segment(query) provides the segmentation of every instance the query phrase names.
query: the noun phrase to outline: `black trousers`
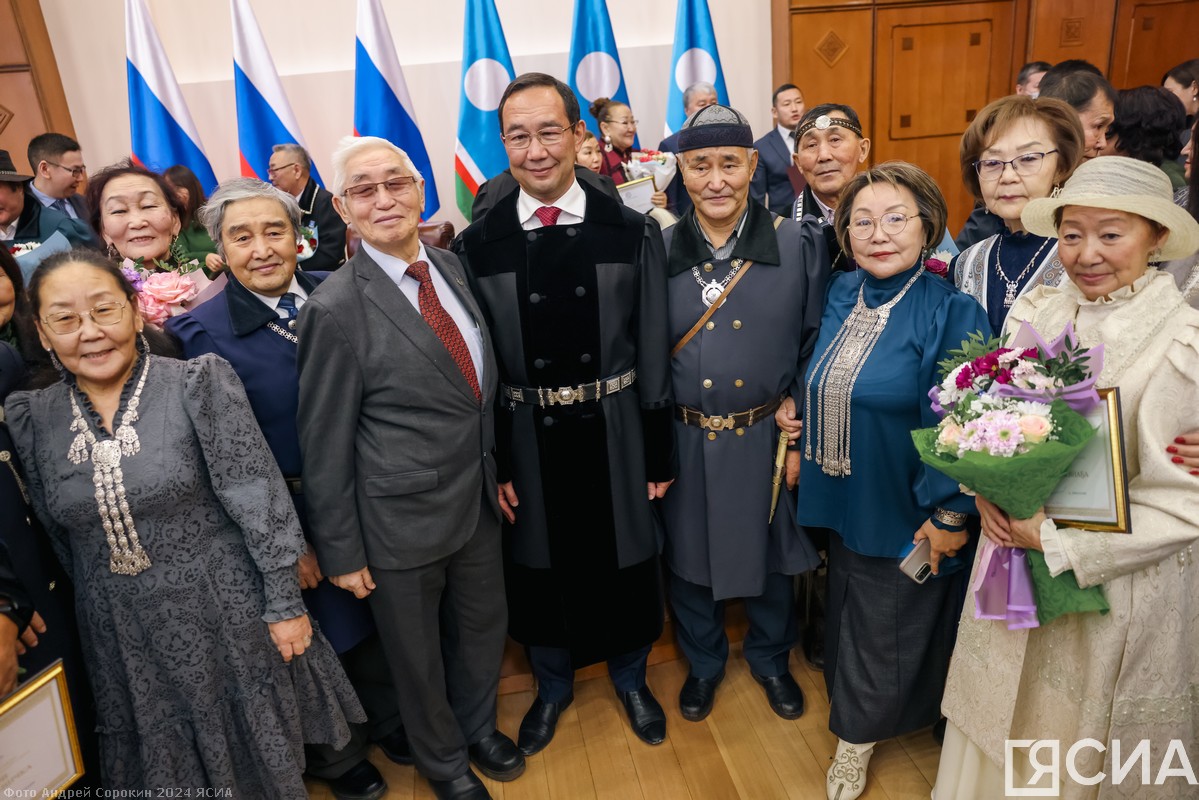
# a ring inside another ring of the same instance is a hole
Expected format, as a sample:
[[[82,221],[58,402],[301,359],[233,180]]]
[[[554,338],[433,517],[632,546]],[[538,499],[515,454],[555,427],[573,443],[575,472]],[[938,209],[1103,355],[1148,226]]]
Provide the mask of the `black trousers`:
[[[377,588],[368,597],[399,697],[400,712],[418,770],[428,779],[451,780],[465,774],[469,767],[467,748],[496,729],[496,701],[507,623],[499,523],[485,507],[473,536],[460,550],[435,562],[408,570],[370,569]]]
[[[339,657],[341,662],[367,714],[367,723],[350,723],[351,740],[339,750],[325,744],[310,744],[305,746],[306,774],[328,780],[339,778],[367,757],[371,743],[391,735],[402,727],[398,696],[378,634],[373,634]]]

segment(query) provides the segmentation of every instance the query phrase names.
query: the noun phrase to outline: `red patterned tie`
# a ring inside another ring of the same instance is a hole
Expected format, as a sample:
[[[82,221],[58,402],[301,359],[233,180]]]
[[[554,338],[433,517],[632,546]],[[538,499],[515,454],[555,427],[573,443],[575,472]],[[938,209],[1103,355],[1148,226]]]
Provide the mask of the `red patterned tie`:
[[[439,299],[430,277],[429,266],[424,260],[412,263],[405,272],[420,283],[418,297],[420,311],[423,317],[440,339],[455,362],[473,391],[477,400],[481,400],[481,393],[476,370],[469,350],[461,332],[451,316],[445,309]]]
[[[547,227],[556,225],[562,209],[554,206],[543,206],[535,210],[535,216],[541,221],[542,225]]]

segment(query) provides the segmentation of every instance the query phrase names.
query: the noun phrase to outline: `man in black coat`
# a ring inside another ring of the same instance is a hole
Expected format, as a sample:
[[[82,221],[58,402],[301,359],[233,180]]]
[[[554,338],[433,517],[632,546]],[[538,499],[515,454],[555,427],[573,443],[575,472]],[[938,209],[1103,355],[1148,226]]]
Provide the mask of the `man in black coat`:
[[[795,199],[805,186],[804,178],[792,162],[791,154],[794,150],[796,128],[805,112],[804,98],[800,89],[795,84],[787,83],[778,87],[773,94],[771,113],[775,128],[753,143],[759,154],[759,163],[750,185],[750,196],[755,200],[764,204],[773,212],[781,216],[787,216]]]
[[[310,157],[306,150],[296,143],[274,145],[268,168],[268,176],[271,183],[296,198],[301,210],[301,225],[305,240],[299,256],[300,268],[306,271],[329,271],[337,269],[346,259],[346,225],[334,208],[332,194],[319,186],[310,175]]]
[[[83,220],[72,219],[59,210],[42,205],[32,193],[30,184],[32,176],[16,172],[12,160],[7,151],[0,150],[0,241],[9,246],[30,243],[42,244],[57,232],[61,233],[72,246],[89,246],[93,244],[91,230]]]
[[[527,646],[539,693],[521,725],[518,744],[527,755],[543,748],[552,738],[560,712],[572,702],[574,669],[604,660],[636,736],[653,745],[665,740],[665,715],[644,681],[648,654],[663,625],[659,564],[659,526],[650,501],[664,495],[676,472],[667,320],[665,255],[658,225],[575,178],[574,157],[584,129],[574,92],[551,76],[529,72],[509,84],[499,104],[499,117],[512,174],[520,186],[464,231],[455,244],[495,339],[501,389],[496,421],[496,447],[500,505],[507,520],[503,545],[511,635]]]

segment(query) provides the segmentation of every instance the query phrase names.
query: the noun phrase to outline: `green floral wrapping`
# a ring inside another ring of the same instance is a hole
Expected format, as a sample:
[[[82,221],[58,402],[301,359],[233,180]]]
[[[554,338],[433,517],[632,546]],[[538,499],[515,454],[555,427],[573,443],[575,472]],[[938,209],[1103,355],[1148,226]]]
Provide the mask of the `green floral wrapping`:
[[[1037,444],[1029,452],[1009,457],[1003,457],[977,452],[967,452],[960,458],[936,452],[937,427],[914,430],[911,435],[919,456],[924,463],[948,476],[1000,507],[1013,518],[1027,519],[1033,516],[1044,504],[1095,431],[1083,416],[1072,410],[1061,400],[1055,400],[1051,406],[1052,419],[1057,427],[1057,439]]]
[[[1061,615],[1069,613],[1096,612],[1107,614],[1110,610],[1110,606],[1100,585],[1084,588],[1079,586],[1071,569],[1055,577],[1051,576],[1043,553],[1032,550],[1025,550],[1033,579],[1033,587],[1038,621],[1044,626]]]

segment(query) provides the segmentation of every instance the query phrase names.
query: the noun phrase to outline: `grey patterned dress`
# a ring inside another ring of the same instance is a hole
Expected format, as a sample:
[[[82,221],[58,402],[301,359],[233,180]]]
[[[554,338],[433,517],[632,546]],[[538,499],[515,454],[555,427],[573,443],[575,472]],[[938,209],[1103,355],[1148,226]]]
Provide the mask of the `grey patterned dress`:
[[[330,646],[317,631],[310,649],[287,666],[270,640],[267,624],[304,614],[295,564],[303,549],[302,534],[283,480],[251,412],[243,387],[225,360],[209,355],[185,362],[151,356],[136,424],[141,451],[120,461],[132,516],[151,566],[133,577],[110,572],[108,547],[94,495],[91,460],[75,465],[66,457],[73,439],[70,397],[73,393],[97,440],[111,438],[71,378],[40,391],[15,393],[6,402],[7,419],[27,471],[31,500],[75,586],[84,655],[97,700],[104,784],[110,788],[219,787],[245,798],[294,798],[306,796],[302,778],[304,741],[343,745],[349,734],[346,720],[363,721],[363,711]],[[116,420],[127,406],[141,368],[140,360],[123,392]]]

